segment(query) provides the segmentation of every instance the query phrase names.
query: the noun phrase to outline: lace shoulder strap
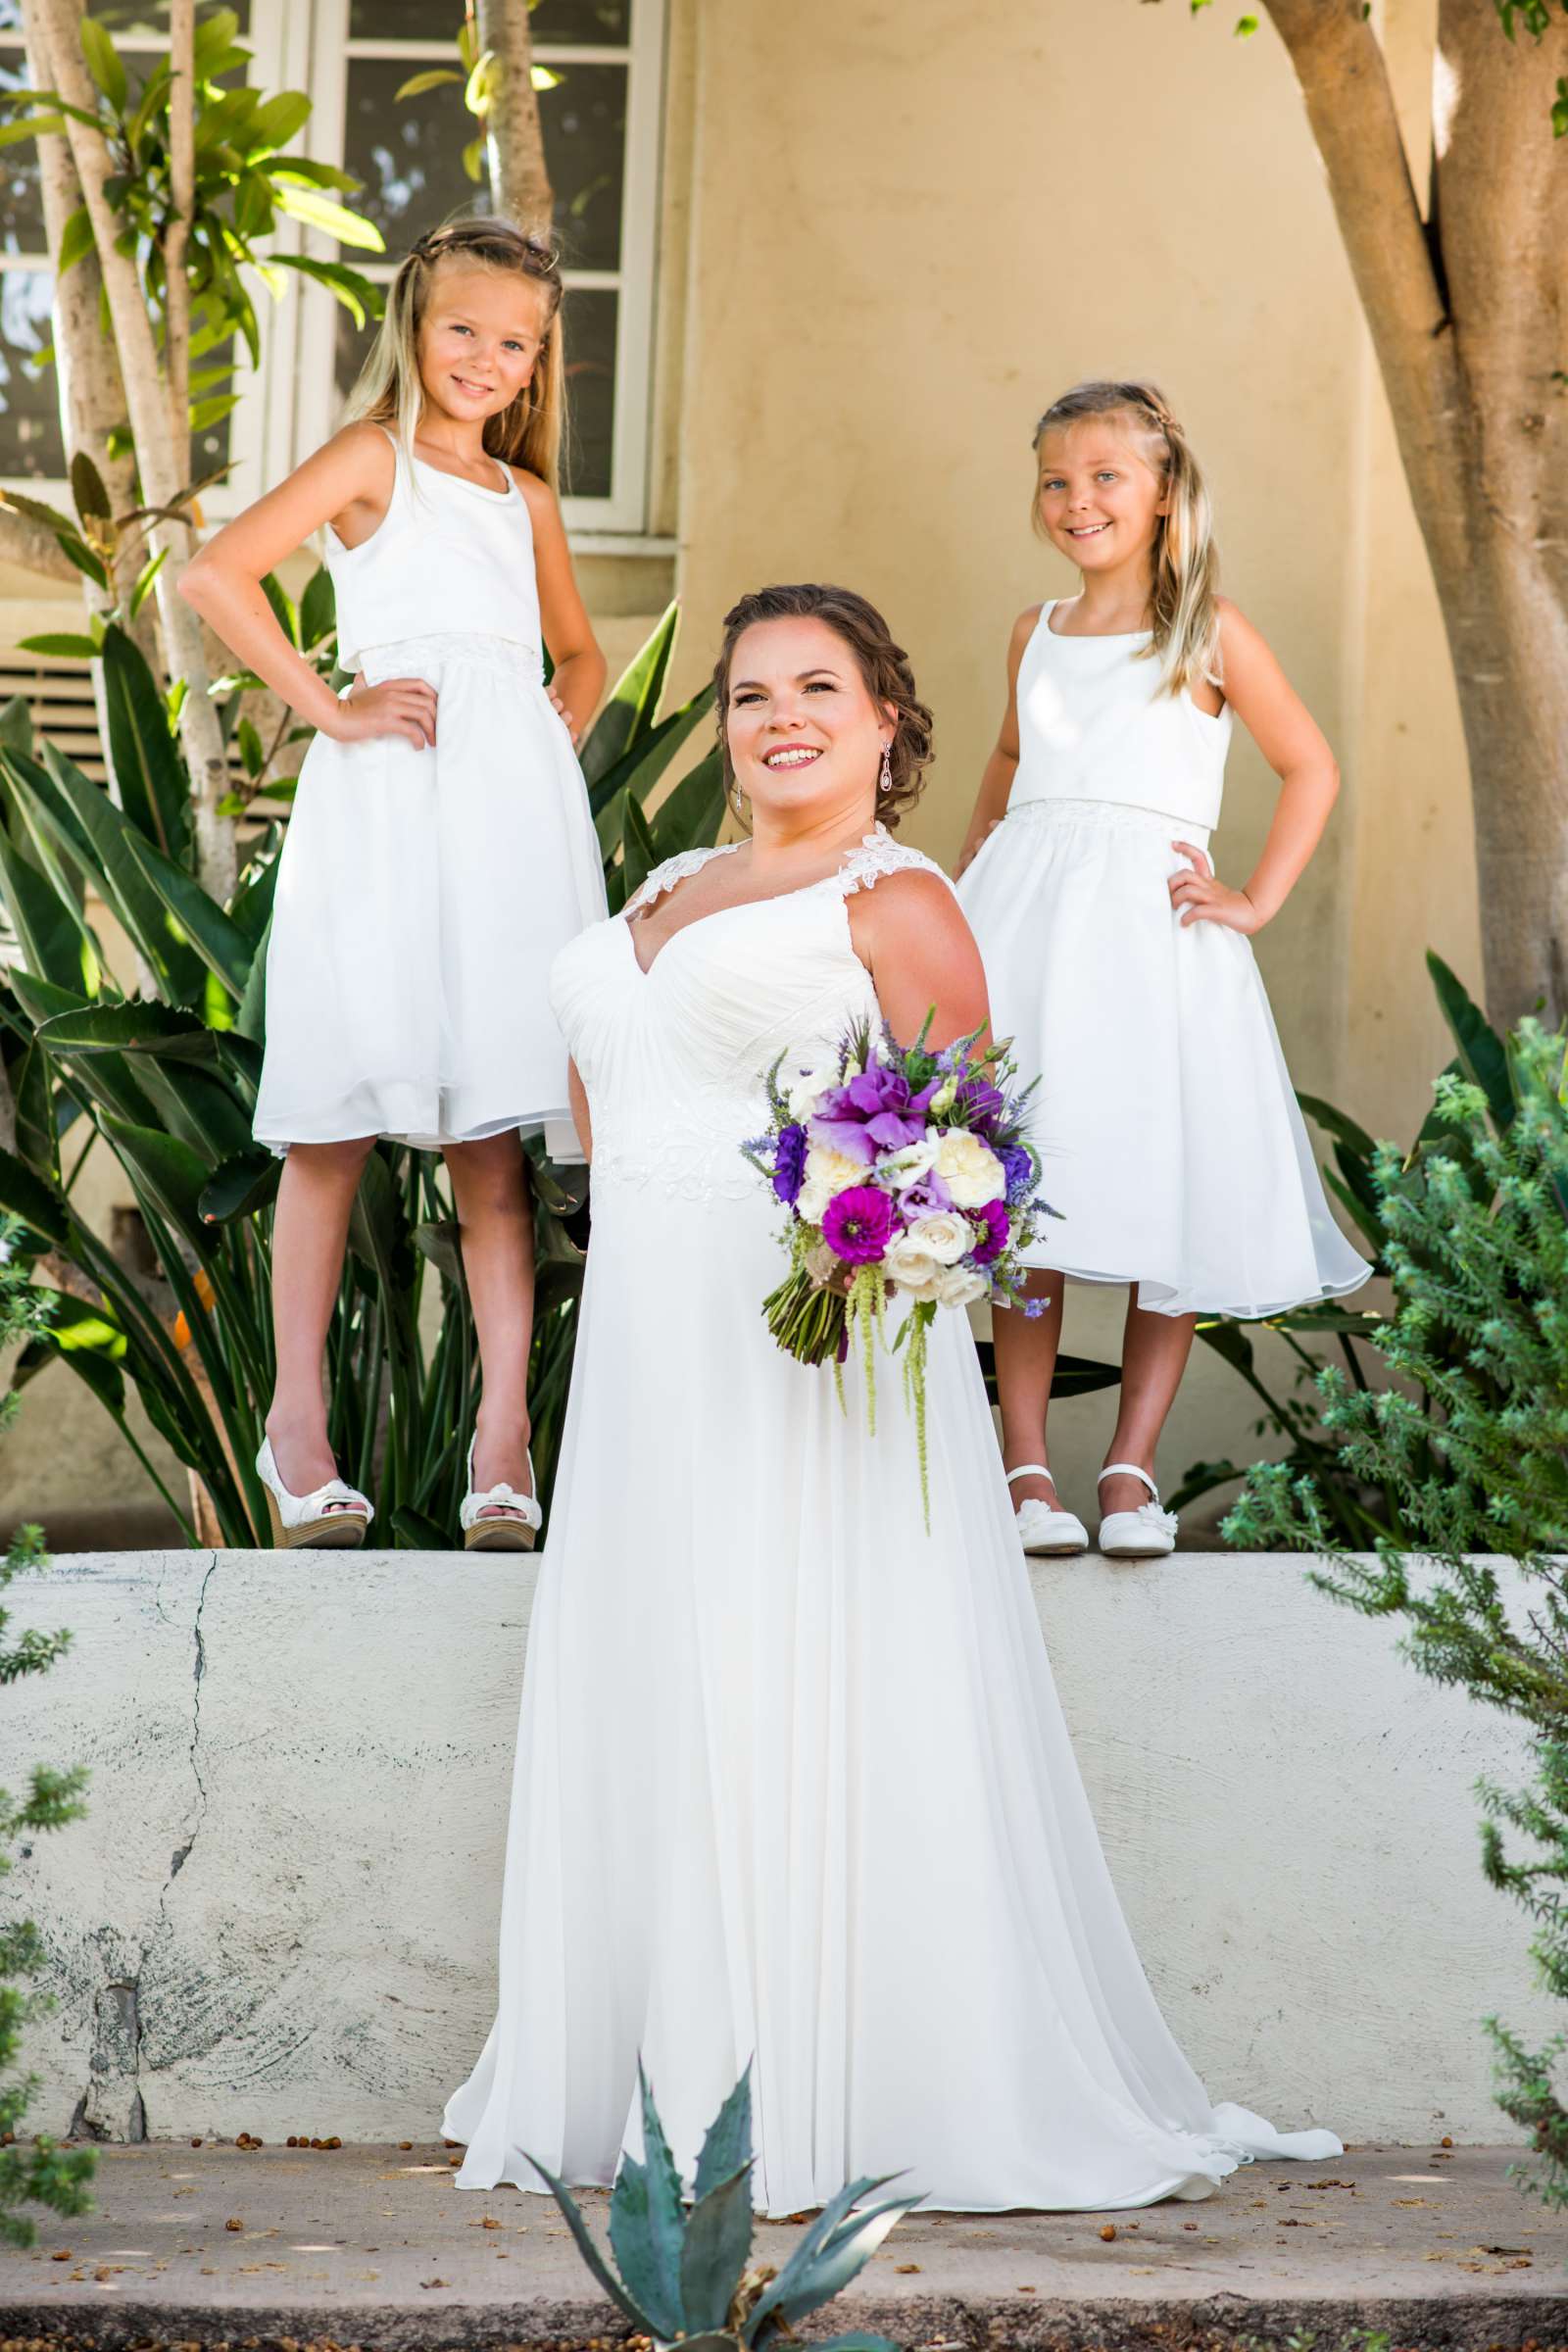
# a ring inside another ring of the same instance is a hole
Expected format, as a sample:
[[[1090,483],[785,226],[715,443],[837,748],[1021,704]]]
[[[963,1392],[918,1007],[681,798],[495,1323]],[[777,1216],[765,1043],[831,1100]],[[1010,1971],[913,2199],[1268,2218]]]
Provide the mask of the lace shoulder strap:
[[[915,869],[936,875],[952,889],[951,880],[939,864],[911,846],[901,844],[881,824],[845,857],[835,880],[846,897],[863,888],[869,888],[886,875]]]
[[[641,912],[659,898],[712,859],[739,848],[738,842],[682,852],[662,861],[650,872],[640,887],[627,902],[621,912],[628,918]]]

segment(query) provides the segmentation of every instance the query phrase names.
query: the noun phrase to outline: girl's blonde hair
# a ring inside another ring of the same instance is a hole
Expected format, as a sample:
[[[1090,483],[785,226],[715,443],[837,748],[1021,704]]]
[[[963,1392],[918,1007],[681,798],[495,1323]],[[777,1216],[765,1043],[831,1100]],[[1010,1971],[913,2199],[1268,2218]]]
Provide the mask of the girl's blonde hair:
[[[1033,517],[1036,530],[1043,530],[1040,514],[1041,448],[1047,434],[1093,416],[1125,415],[1142,444],[1144,455],[1161,480],[1168,511],[1155,518],[1150,601],[1151,643],[1146,653],[1163,662],[1165,690],[1174,696],[1200,680],[1220,684],[1218,557],[1213,535],[1211,502],[1200,466],[1184,432],[1158,388],[1149,382],[1095,380],[1077,384],[1053,403],[1039,420],[1032,439],[1037,465]]]
[[[418,340],[436,270],[445,263],[520,274],[539,286],[548,301],[544,331],[530,379],[507,408],[484,421],[483,447],[506,465],[521,466],[557,489],[565,418],[565,381],[561,314],[564,287],[558,254],[547,244],[498,218],[480,217],[459,220],[420,236],[402,262],[391,284],[380,330],[347,404],[345,421],[370,421],[392,429],[410,459],[425,397],[418,365]]]

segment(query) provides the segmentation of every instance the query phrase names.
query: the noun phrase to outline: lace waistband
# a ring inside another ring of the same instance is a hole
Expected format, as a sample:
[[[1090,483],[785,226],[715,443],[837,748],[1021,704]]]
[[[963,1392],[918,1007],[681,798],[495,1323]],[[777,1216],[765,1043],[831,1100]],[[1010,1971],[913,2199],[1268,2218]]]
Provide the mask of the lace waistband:
[[[1214,827],[1170,812],[1120,802],[1084,798],[1051,797],[1018,803],[1005,810],[1006,823],[1025,821],[1035,824],[1087,825],[1102,829],[1156,835],[1167,841],[1177,835],[1205,850]]]
[[[359,652],[357,664],[371,684],[402,676],[427,676],[457,663],[539,683],[542,676],[542,659],[539,648],[501,636],[465,632],[450,632],[365,646]]]

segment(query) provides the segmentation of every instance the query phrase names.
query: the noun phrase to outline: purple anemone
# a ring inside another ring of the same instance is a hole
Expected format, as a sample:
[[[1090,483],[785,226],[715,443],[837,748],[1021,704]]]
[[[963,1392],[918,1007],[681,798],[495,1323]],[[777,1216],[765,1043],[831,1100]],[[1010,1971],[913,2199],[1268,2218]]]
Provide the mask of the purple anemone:
[[[822,1220],[823,1239],[842,1260],[855,1266],[880,1260],[895,1231],[895,1213],[887,1194],[869,1185],[846,1189],[828,1201]]]

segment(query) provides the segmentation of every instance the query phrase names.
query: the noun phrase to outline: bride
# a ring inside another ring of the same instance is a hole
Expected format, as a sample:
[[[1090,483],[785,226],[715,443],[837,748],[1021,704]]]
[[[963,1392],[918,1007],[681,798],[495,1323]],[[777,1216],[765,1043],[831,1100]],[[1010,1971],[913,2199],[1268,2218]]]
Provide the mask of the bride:
[[[567,1422],[527,1651],[502,1915],[499,2014],[474,2071],[447,2107],[445,2132],[467,2145],[459,2185],[542,2187],[531,2155],[572,2183],[609,2183],[623,2148],[639,2154],[639,2054],[689,2182],[704,2127],[753,2058],[757,2206],[774,2216],[824,2203],[852,2176],[900,2172],[939,2209],[1115,2209],[1202,2194],[1249,2156],[1338,2156],[1331,2132],[1284,2134],[1240,2106],[1214,2105],[1171,2037],[1144,1976],[1105,1866],[1056,1699],[965,1318],[940,1314],[929,1345],[930,1534],[923,1521],[913,1432],[890,1379],[873,1438],[850,1363],[843,1411],[831,1377],[778,1351],[760,1311],[781,1269],[775,1202],[740,1149],[766,1125],[762,1076],[785,1049],[825,1050],[866,1015],[911,1039],[932,1005],[938,1046],[987,1020],[981,960],[946,877],[893,836],[930,759],[930,716],[878,612],[847,590],[791,586],[751,594],[731,612],[715,675],[726,778],[752,838],[657,867],[618,917],[584,931],[556,960],[551,993],[575,1064],[573,1105],[592,1169],[594,1220]]]

